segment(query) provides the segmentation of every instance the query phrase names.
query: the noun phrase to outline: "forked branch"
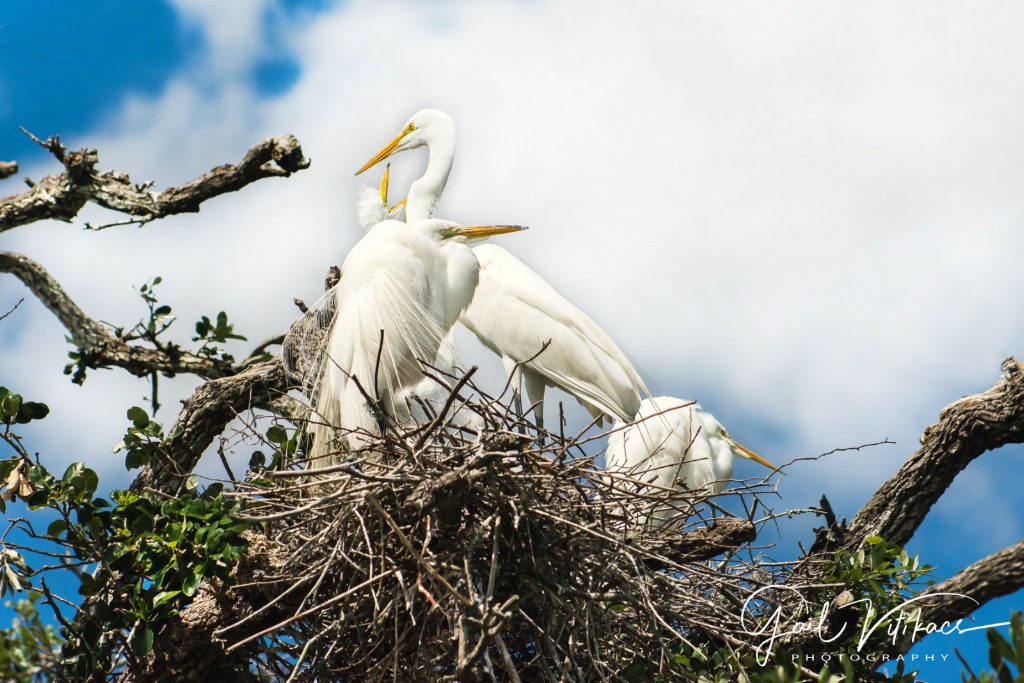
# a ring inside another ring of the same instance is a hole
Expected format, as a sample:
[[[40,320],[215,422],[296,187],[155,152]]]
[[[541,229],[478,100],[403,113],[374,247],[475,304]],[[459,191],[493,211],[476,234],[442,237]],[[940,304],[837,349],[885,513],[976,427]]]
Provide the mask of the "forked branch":
[[[295,137],[288,135],[267,139],[251,147],[239,163],[219,166],[186,184],[156,192],[149,191],[145,185],[134,184],[126,173],[109,171],[97,173],[98,153],[92,148],[67,153],[57,137],[43,141],[32,138],[49,151],[64,165],[63,173],[47,176],[26,191],[0,200],[0,232],[40,220],[51,219],[71,221],[88,202],[134,217],[134,222],[143,223],[175,214],[197,212],[203,202],[213,197],[238,190],[259,179],[274,176],[286,176],[308,167],[310,163],[304,156],[299,142]]]

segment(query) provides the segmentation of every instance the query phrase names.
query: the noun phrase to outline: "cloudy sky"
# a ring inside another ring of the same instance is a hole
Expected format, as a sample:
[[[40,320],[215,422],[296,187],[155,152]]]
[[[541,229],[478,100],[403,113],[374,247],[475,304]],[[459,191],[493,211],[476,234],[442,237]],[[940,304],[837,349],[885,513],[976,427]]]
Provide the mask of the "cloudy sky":
[[[27,253],[49,269],[84,309],[103,321],[131,325],[144,311],[132,287],[161,274],[160,297],[178,313],[177,340],[187,341],[196,318],[227,310],[240,331],[254,341],[282,332],[297,313],[291,298],[316,299],[327,266],[340,262],[359,237],[352,201],[362,179],[352,176],[420,107],[442,107],[457,120],[460,150],[439,214],[461,222],[515,222],[532,230],[498,239],[604,326],[636,362],[656,393],[699,399],[743,442],[777,463],[886,439],[896,443],[792,465],[781,483],[779,509],[807,507],[826,493],[840,515],[850,516],[916,447],[918,437],[946,403],[992,386],[1004,356],[1024,354],[1023,270],[1024,228],[1024,7],[1011,3],[724,3],[523,2],[243,0],[73,4],[49,0],[0,9],[0,160],[17,159],[32,179],[60,169],[17,130],[20,124],[41,137],[59,132],[70,148],[96,147],[101,164],[164,187],[185,182],[216,165],[239,160],[249,146],[271,135],[296,134],[314,165],[288,180],[272,179],[204,205],[201,214],[89,233],[81,225],[117,219],[93,208],[73,224],[37,224],[2,234],[0,248]],[[94,372],[81,388],[62,375],[67,349],[61,328],[36,301],[28,300],[0,326],[0,383],[52,406],[52,416],[29,436],[53,471],[85,459],[110,487],[127,483],[122,457],[109,452],[125,429],[124,410],[148,395],[148,385],[119,371]],[[946,576],[1024,535],[1022,449],[1004,449],[975,461],[941,501],[910,547]],[[500,363],[464,334],[458,349],[465,363],[481,363],[484,385],[500,387]],[[425,151],[395,157],[391,185],[399,193],[422,172]],[[921,654],[968,650],[983,667],[982,639],[963,636],[919,647]],[[197,381],[183,378],[162,383],[166,424]],[[782,538],[776,554],[789,557],[814,523],[805,518]],[[1019,594],[992,605],[978,621],[1002,621],[1024,602]],[[4,312],[26,293],[14,278],[0,275],[0,307]],[[760,476],[756,465],[743,462],[736,476]],[[24,187],[11,177],[0,184],[3,195]]]

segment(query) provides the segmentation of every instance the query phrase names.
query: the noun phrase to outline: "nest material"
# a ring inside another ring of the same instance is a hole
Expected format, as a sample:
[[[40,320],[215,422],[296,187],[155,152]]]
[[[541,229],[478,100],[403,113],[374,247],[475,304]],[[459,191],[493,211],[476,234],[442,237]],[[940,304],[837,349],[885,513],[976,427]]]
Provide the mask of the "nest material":
[[[451,391],[448,401],[421,426],[390,429],[338,465],[311,472],[300,461],[288,470],[264,473],[239,487],[249,513],[278,547],[278,567],[265,573],[263,591],[278,594],[252,616],[276,625],[247,637],[244,622],[221,630],[221,638],[257,654],[260,665],[301,680],[525,680],[687,680],[690,676],[677,657],[705,645],[742,644],[738,606],[755,586],[772,579],[732,551],[755,537],[753,519],[701,517],[701,497],[685,491],[655,491],[623,476],[612,479],[581,448],[591,439],[544,434],[509,413],[508,407],[479,393],[465,377]],[[666,502],[696,510],[681,530],[647,530],[635,522]],[[744,496],[770,490],[764,484],[744,487]],[[461,424],[486,425],[474,430]]]

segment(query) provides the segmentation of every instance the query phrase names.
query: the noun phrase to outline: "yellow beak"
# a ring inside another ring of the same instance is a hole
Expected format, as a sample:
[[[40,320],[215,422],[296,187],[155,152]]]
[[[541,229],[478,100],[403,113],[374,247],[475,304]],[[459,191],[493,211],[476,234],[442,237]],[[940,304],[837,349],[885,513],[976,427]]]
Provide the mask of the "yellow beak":
[[[380,185],[380,195],[382,204],[386,207],[387,205],[387,200],[389,180],[390,164],[387,165],[387,166]]]
[[[458,235],[470,239],[482,239],[493,236],[521,231],[527,229],[527,226],[507,225],[496,225],[492,226],[460,226],[452,229],[452,236]]]
[[[396,149],[405,137],[410,131],[404,130],[390,142],[375,156],[354,174],[359,175],[394,153]]]
[[[741,445],[735,441],[730,440],[732,444],[741,455],[773,470],[778,470],[778,468],[752,451]]]
[[[390,208],[388,212],[393,212],[400,206],[407,206],[407,197],[406,197],[395,205]]]

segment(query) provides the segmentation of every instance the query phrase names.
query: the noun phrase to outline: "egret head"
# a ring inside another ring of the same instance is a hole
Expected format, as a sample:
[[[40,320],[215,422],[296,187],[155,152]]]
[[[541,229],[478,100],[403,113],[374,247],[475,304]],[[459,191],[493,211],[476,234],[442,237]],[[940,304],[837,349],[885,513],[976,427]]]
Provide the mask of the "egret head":
[[[454,146],[455,134],[454,122],[451,117],[440,109],[422,109],[412,116],[405,125],[400,133],[358,171],[357,176],[395,153],[406,150],[442,141],[447,141]]]
[[[717,472],[723,480],[732,476],[732,456],[750,459],[773,470],[778,470],[775,466],[749,449],[743,446],[731,437],[723,425],[711,414],[701,410],[697,412],[700,416],[701,435],[708,439],[713,451],[716,471],[720,467],[728,471]]]

